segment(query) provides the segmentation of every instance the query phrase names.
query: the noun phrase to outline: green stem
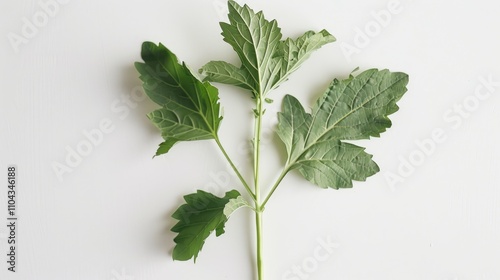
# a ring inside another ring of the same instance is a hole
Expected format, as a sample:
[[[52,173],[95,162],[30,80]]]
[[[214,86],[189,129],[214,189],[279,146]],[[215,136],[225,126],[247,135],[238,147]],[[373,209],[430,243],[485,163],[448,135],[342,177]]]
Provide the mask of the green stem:
[[[260,204],[260,194],[259,175],[259,171],[261,140],[262,121],[263,109],[263,103],[262,97],[258,96],[256,100],[257,104],[256,113],[256,119],[254,135],[254,179],[255,193],[256,225],[257,251],[256,262],[257,268],[258,280],[263,280],[262,253],[262,213],[263,209]]]
[[[238,177],[248,193],[251,197],[254,202],[257,203],[256,196],[252,191],[248,184],[241,174],[240,172],[231,159],[225,150],[218,137],[216,137],[215,140],[217,144],[221,151],[224,155],[227,160]]]
[[[254,175],[255,193],[257,197],[259,193],[259,174],[260,152],[262,122],[263,108],[263,103],[261,98],[257,98],[257,112],[254,135]]]
[[[256,231],[257,237],[256,235],[257,241],[257,257],[256,262],[257,260],[257,266],[258,280],[263,280],[262,251],[262,210],[257,208],[256,213]]]

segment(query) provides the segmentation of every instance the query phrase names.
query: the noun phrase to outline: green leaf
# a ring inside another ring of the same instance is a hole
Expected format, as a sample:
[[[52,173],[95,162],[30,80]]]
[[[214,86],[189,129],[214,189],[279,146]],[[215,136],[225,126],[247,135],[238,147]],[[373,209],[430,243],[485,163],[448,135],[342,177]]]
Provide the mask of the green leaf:
[[[397,72],[394,73],[386,70],[369,69],[355,77],[351,77],[342,81],[334,80],[323,96],[318,100],[313,108],[313,118],[311,128],[324,128],[309,131],[307,144],[311,144],[321,138],[352,139],[367,139],[373,136],[377,137],[393,124],[387,116],[396,112],[399,108],[396,104],[407,90],[406,86],[408,82],[408,74]]]
[[[228,219],[232,213],[239,209],[243,207],[254,208],[241,196],[238,197],[233,199],[230,199],[228,203],[226,205],[223,211],[224,214]]]
[[[334,37],[325,30],[318,32],[309,31],[295,40],[290,39],[282,40],[281,31],[277,24],[276,20],[268,21],[260,11],[256,13],[246,5],[240,6],[234,1],[228,1],[229,11],[229,23],[220,23],[224,40],[232,46],[241,61],[241,68],[225,62],[210,62],[199,70],[206,75],[206,80],[233,85],[249,90],[255,95],[265,96],[271,90],[277,87],[309,57],[311,53],[326,44],[335,41]]]
[[[163,107],[150,113],[148,117],[160,130],[165,141],[160,146],[156,155],[167,153],[173,145],[180,141],[187,141],[211,139],[216,138],[217,133],[221,119],[218,90],[207,82],[202,82],[195,77],[184,63],[180,63],[175,55],[162,44],[157,45],[150,42],[144,42],[141,53],[144,63],[134,63],[140,75],[145,91],[152,101]]]
[[[226,23],[220,23],[224,40],[231,45],[238,55],[242,63],[242,69],[246,70],[250,75],[251,83],[257,86],[258,92],[266,92],[267,85],[272,82],[271,79],[279,69],[279,65],[273,59],[274,54],[280,43],[282,36],[280,29],[275,20],[271,21],[266,20],[262,12],[256,13],[246,5],[242,7],[234,1],[228,1],[229,15],[228,15],[230,24]]]
[[[204,191],[199,190],[195,193],[184,196],[186,204],[181,205],[172,216],[179,221],[171,230],[178,233],[174,240],[176,245],[173,251],[173,259],[184,261],[193,258],[195,261],[204,244],[207,237],[215,230],[218,237],[225,232],[224,228],[228,218],[224,213],[224,209],[231,199],[234,199],[240,196],[239,192],[235,190],[227,192],[224,197],[220,198]]]
[[[363,148],[347,143],[331,139],[333,140],[321,141],[317,142],[310,147],[296,160],[290,169],[298,169],[303,176],[312,183],[324,188],[330,187],[335,189],[352,187],[352,180],[365,181],[367,177],[373,175],[379,171],[378,165],[371,159],[372,155],[366,153]]]
[[[307,32],[295,40],[289,38],[281,43],[276,55],[282,64],[280,70],[279,79],[274,85],[278,85],[287,79],[289,75],[299,68],[302,63],[309,58],[312,53],[326,44],[333,42],[336,40],[327,30],[321,30],[320,32],[316,33],[312,31]]]
[[[285,145],[288,156],[288,162],[292,159],[296,159],[301,155],[304,150],[306,137],[311,125],[312,116],[308,113],[307,114],[299,101],[291,95],[286,95],[283,100],[283,112],[278,113],[278,126],[277,133]]]
[[[352,187],[352,180],[362,181],[379,171],[378,166],[371,160],[372,156],[366,153],[363,148],[350,144],[341,142],[340,140],[366,139],[372,136],[378,136],[392,125],[388,116],[398,110],[396,103],[407,90],[408,77],[406,74],[384,70],[371,69],[364,72],[355,77],[351,75],[348,79],[340,81],[335,79],[324,94],[318,100],[312,110],[312,114],[306,113],[299,101],[290,95],[285,96],[283,103],[283,111],[278,115],[279,121],[277,133],[285,145],[287,152],[287,170],[298,169],[307,180],[322,187],[341,188]]]
[[[155,155],[156,156],[158,156],[167,153],[177,141],[176,139],[170,138],[172,139],[167,139],[167,140],[161,143],[160,144]]]
[[[250,77],[250,73],[244,68],[239,68],[229,63],[222,61],[211,61],[204,66],[199,71],[207,76],[206,80],[214,81],[220,83],[232,85],[246,89],[252,91],[257,92],[253,79]]]

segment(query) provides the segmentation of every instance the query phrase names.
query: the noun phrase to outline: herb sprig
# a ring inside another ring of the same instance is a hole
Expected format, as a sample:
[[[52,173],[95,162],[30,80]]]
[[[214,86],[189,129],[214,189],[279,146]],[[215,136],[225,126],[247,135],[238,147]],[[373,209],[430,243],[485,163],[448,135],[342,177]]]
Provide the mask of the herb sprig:
[[[179,222],[170,230],[176,233],[173,260],[196,260],[207,238],[215,231],[217,236],[223,234],[225,225],[232,212],[245,207],[255,213],[257,248],[257,274],[259,280],[263,280],[262,243],[262,217],[265,207],[285,176],[293,170],[299,171],[305,179],[320,187],[337,189],[353,187],[353,181],[363,181],[378,172],[379,168],[365,149],[345,141],[377,137],[392,125],[388,116],[398,110],[396,103],[407,90],[408,77],[405,73],[371,69],[342,80],[334,79],[308,113],[295,97],[288,95],[283,98],[282,112],[278,113],[278,126],[276,132],[285,146],[287,154],[286,163],[267,193],[263,193],[260,183],[261,146],[262,124],[269,95],[306,61],[311,54],[323,46],[336,40],[326,29],[318,32],[308,31],[296,39],[284,38],[276,20],[268,21],[262,12],[254,12],[248,5],[241,6],[234,1],[228,0],[229,23],[220,23],[224,40],[231,45],[241,61],[240,66],[221,61],[210,61],[199,70],[206,78],[201,82],[165,45],[148,42],[143,43],[141,54],[143,61],[135,64],[141,78],[145,92],[160,108],[148,114],[149,119],[159,129],[164,140],[157,149],[156,156],[167,153],[177,143],[183,141],[214,140],[224,157],[231,166],[251,201],[247,201],[237,190],[229,190],[222,198],[201,190],[183,197],[186,202],[171,216]],[[222,83],[238,87],[248,91],[255,104],[253,111],[255,115],[253,145],[253,179],[247,180],[235,165],[222,144],[218,132],[222,120],[218,90],[211,82]]]

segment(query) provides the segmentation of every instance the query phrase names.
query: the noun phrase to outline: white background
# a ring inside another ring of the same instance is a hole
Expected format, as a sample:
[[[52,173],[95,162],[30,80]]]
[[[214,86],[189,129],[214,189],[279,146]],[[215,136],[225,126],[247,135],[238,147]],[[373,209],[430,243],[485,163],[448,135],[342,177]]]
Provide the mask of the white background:
[[[162,138],[144,115],[157,107],[152,102],[129,99],[141,84],[132,63],[140,60],[140,46],[143,41],[162,42],[195,70],[210,60],[237,61],[234,51],[222,41],[218,21],[224,20],[224,0],[184,1],[67,1],[44,23],[40,1],[0,1],[1,98],[0,125],[0,218],[6,221],[7,167],[10,163],[18,166],[18,260],[16,273],[7,272],[7,228],[0,225],[0,279],[74,279],[124,280],[155,279],[253,279],[253,217],[247,211],[236,212],[227,225],[225,236],[208,238],[196,264],[171,261],[174,234],[169,231],[176,221],[169,217],[182,202],[182,196],[201,188],[222,195],[226,189],[241,188],[214,143],[207,141],[179,144],[167,155],[151,159]],[[382,27],[373,17],[387,8],[389,0],[365,1],[247,1],[255,10],[264,10],[267,18],[277,19],[285,36],[297,36],[305,31],[326,28],[339,40],[319,50],[273,96],[275,102],[268,107],[268,117],[274,117],[286,92],[296,96],[309,107],[334,77],[345,78],[355,68],[385,68],[410,74],[409,90],[400,103],[400,111],[391,116],[394,126],[379,138],[356,143],[367,147],[382,171],[350,190],[322,190],[295,173],[289,174],[266,208],[264,226],[266,279],[413,280],[500,280],[500,252],[499,123],[500,85],[485,89],[480,79],[500,81],[499,53],[500,47],[498,7],[496,1],[399,1],[398,9]],[[252,131],[251,101],[246,92],[220,85],[220,95],[225,117],[219,134],[230,155],[251,175],[245,151]],[[266,120],[267,131],[264,142],[263,183],[271,185],[283,161],[284,149],[272,132],[276,119]],[[58,177],[53,165],[67,164],[68,151],[87,141],[84,132],[98,129],[101,122],[111,122],[112,128],[74,168]],[[9,42],[14,33],[23,37],[24,18],[39,25],[20,46]],[[338,244],[325,260],[314,259],[316,248],[329,239]],[[439,143],[428,144],[435,129],[444,135]],[[369,28],[370,37],[362,43],[358,30]],[[417,142],[427,142],[428,155],[423,153]],[[344,51],[348,45],[358,50],[350,56]],[[294,276],[293,267],[298,266],[304,274]],[[385,179],[389,176],[400,176],[398,182]],[[474,95],[478,87],[481,99]],[[457,110],[465,105],[461,116]]]

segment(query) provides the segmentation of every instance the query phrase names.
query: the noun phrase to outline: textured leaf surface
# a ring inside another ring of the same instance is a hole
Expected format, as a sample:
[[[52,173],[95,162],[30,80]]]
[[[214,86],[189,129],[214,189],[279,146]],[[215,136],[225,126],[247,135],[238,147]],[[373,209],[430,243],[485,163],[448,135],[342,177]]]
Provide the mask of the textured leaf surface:
[[[388,128],[391,127],[391,122],[388,116],[400,108],[395,104],[403,95],[407,91],[406,86],[408,82],[408,76],[404,73],[393,73],[387,70],[370,69],[363,72],[355,77],[351,77],[342,81],[334,80],[323,96],[318,101],[313,108],[313,117],[311,128],[308,135],[307,144],[310,144],[322,138],[351,139],[367,139],[373,136],[378,136]]]
[[[246,5],[242,6],[233,1],[229,1],[229,23],[221,23],[222,34],[225,41],[231,45],[241,60],[241,68],[222,61],[210,62],[201,68],[201,72],[207,75],[206,80],[238,86],[264,96],[271,90],[278,86],[309,57],[311,53],[326,44],[335,41],[334,37],[325,30],[318,32],[309,31],[295,40],[290,39],[282,40],[282,35],[276,20],[268,21],[260,11],[256,13]]]
[[[226,205],[223,212],[226,217],[229,218],[232,213],[241,208],[245,207],[254,208],[241,196],[238,197],[233,199],[230,199],[230,200]]]
[[[161,44],[157,45],[150,42],[144,42],[141,53],[144,63],[137,62],[135,65],[140,74],[144,89],[150,99],[163,107],[148,114],[150,119],[160,130],[165,141],[159,147],[156,155],[165,154],[175,144],[180,141],[187,141],[211,139],[215,138],[221,120],[218,90],[207,82],[201,82],[193,75],[185,64],[181,64],[173,53]]]
[[[248,71],[244,68],[239,68],[229,63],[222,61],[212,61],[207,63],[200,72],[201,72],[208,76],[207,80],[215,81],[220,83],[232,85],[256,92],[255,82]]]
[[[285,96],[283,103],[283,111],[278,115],[279,121],[277,133],[285,145],[288,154],[287,163],[289,169],[298,169],[306,179],[321,187],[341,188],[352,187],[352,180],[362,181],[379,171],[378,166],[371,160],[372,156],[366,153],[363,148],[350,144],[341,142],[340,140],[364,139],[379,135],[392,125],[388,116],[398,110],[396,103],[407,90],[408,76],[403,73],[394,73],[384,70],[370,69],[356,76],[340,81],[335,79],[324,94],[318,100],[312,110],[312,114],[306,113],[299,101],[290,95]]]
[[[181,205],[172,216],[172,217],[180,221],[170,230],[179,234],[173,239],[176,244],[173,253],[173,259],[184,261],[193,258],[195,261],[204,244],[207,237],[215,230],[217,237],[224,233],[224,228],[228,218],[224,213],[224,209],[230,200],[240,197],[240,193],[235,190],[227,192],[224,197],[220,198],[204,191],[198,190],[197,193],[187,195],[184,197],[186,204]]]
[[[321,30],[320,32],[316,33],[312,31],[307,32],[295,40],[289,38],[281,42],[276,54],[276,58],[281,61],[280,73],[278,74],[279,80],[274,82],[273,86],[276,86],[287,79],[289,75],[299,68],[302,63],[309,58],[312,53],[326,44],[336,41],[335,39],[327,30]]]

